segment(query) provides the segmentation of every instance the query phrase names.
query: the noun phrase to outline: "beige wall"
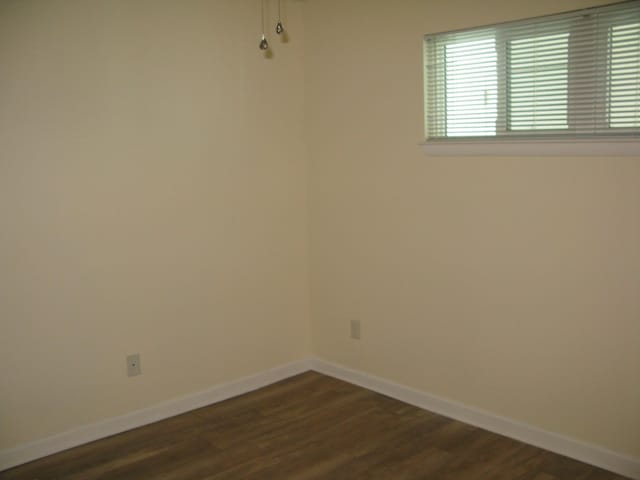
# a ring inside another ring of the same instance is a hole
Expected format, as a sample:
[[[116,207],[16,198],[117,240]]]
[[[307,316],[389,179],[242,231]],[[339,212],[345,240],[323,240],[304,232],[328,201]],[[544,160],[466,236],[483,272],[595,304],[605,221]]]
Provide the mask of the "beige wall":
[[[291,43],[277,46],[274,57],[266,62],[257,50],[258,2],[246,0],[2,0],[0,8],[0,450],[224,382],[309,355],[307,177],[310,187],[313,354],[546,429],[638,456],[640,452],[640,176],[639,158],[428,158],[417,145],[422,139],[422,34],[594,5],[597,1],[536,2],[470,1],[309,0],[284,2]],[[142,354],[143,376],[126,378],[124,356],[134,351]],[[348,340],[348,320],[362,319],[362,341]]]
[[[291,42],[277,47],[273,59],[265,62],[258,49],[259,3],[247,0],[1,0],[0,13],[0,450],[228,381],[308,356],[308,295],[305,149],[303,139],[302,5],[291,1],[286,11]],[[126,377],[125,354],[141,352],[143,376]]]
[[[422,140],[422,35],[595,5],[597,1],[402,0],[325,0],[306,2],[306,85],[307,137],[310,151],[313,350],[320,357],[546,429],[640,457],[640,158],[428,158],[418,145]],[[362,320],[362,341],[350,341],[348,321],[354,317]]]

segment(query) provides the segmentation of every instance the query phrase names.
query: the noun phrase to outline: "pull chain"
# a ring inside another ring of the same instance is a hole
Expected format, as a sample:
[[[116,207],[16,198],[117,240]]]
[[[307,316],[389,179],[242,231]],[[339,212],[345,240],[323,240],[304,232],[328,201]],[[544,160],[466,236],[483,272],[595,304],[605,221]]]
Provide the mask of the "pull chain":
[[[283,33],[284,32],[284,28],[281,19],[281,0],[278,0],[278,21],[276,27],[276,33],[279,35]]]
[[[261,39],[259,45],[260,50],[267,50],[269,47],[269,45],[265,35],[265,0],[260,0],[261,2],[261,24],[262,32]]]

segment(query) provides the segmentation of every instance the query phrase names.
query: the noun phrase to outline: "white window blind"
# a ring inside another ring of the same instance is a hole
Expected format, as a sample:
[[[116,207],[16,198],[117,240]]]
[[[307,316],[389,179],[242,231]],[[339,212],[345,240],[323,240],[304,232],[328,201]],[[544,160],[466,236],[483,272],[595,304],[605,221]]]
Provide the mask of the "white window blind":
[[[428,141],[496,138],[500,139],[599,138],[640,137],[640,0],[634,0],[607,6],[472,29],[425,36],[425,112],[426,136]]]

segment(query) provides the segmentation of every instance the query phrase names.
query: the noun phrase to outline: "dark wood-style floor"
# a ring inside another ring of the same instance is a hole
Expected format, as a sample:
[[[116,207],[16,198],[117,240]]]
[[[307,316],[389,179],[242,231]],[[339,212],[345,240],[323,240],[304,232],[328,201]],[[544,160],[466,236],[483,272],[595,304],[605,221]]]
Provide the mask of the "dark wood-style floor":
[[[408,405],[362,388],[313,372],[309,372],[254,392],[154,424],[101,440],[0,473],[3,480],[28,479],[118,479],[210,480],[229,479],[339,479],[522,480],[622,480],[620,476]]]

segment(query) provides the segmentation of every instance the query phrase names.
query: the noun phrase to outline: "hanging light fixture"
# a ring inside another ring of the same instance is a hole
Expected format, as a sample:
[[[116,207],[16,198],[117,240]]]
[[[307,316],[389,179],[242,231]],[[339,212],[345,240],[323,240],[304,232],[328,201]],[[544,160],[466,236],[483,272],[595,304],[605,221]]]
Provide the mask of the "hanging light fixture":
[[[265,3],[264,5],[265,0],[260,0],[261,2],[261,24],[262,32],[261,39],[259,45],[260,50],[268,50],[269,46],[268,42],[265,35]]]
[[[278,0],[278,21],[276,27],[276,33],[279,35],[283,33],[284,32],[284,28],[281,19],[281,0]]]

